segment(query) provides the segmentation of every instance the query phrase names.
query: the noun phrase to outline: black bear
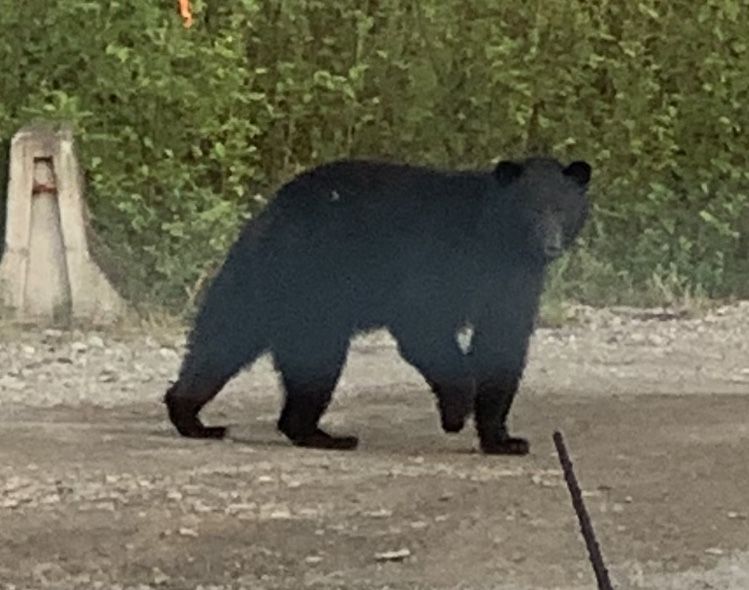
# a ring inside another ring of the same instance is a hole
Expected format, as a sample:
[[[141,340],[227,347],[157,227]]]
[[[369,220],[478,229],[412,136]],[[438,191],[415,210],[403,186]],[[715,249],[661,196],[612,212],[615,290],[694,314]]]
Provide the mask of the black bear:
[[[259,216],[247,223],[206,292],[193,327],[178,379],[164,395],[170,419],[183,436],[200,438],[222,438],[225,427],[204,426],[197,414],[235,374],[266,351],[271,352],[285,390],[285,402],[276,426],[296,446],[350,450],[357,445],[357,437],[332,435],[320,429],[319,422],[328,405],[346,358],[352,335],[377,328],[387,328],[396,340],[402,357],[419,370],[436,396],[443,430],[457,433],[473,412],[482,452],[493,454],[527,454],[528,441],[508,435],[506,419],[522,375],[548,264],[562,254],[582,229],[590,209],[586,194],[592,168],[578,160],[566,166],[551,158],[534,157],[519,162],[504,160],[488,171],[445,171],[422,167],[361,160],[339,160],[304,172],[285,184]],[[469,351],[462,350],[455,335],[467,324],[474,330]]]

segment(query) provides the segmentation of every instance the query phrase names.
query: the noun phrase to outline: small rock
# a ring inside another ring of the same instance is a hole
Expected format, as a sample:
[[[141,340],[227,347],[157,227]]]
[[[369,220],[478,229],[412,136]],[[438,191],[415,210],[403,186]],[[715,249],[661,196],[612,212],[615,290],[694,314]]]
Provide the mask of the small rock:
[[[175,350],[166,347],[162,347],[159,351],[161,357],[167,360],[173,360],[178,358],[178,354]]]
[[[98,336],[94,335],[89,338],[88,341],[89,346],[90,346],[94,348],[104,348],[104,342],[102,338]]]
[[[156,585],[162,585],[170,581],[170,577],[158,568],[153,568],[153,580]]]
[[[746,520],[747,518],[747,514],[733,511],[729,511],[727,514],[728,519],[741,520]]]
[[[4,375],[0,380],[0,388],[3,388],[14,391],[18,391],[22,390],[26,387],[26,383],[24,381],[17,378],[9,375]]]
[[[291,518],[291,514],[289,510],[285,509],[280,509],[274,511],[269,515],[271,519],[276,520],[282,520]]]
[[[213,511],[212,507],[204,503],[202,500],[199,499],[194,502],[193,506],[193,510],[198,513],[207,513]]]
[[[312,565],[320,564],[323,560],[323,558],[319,556],[314,555],[310,555],[305,558],[305,563]]]
[[[375,554],[375,560],[379,562],[399,562],[404,560],[410,557],[411,553],[409,549],[405,548],[400,549],[391,551],[387,551]]]
[[[85,343],[81,342],[74,342],[71,344],[71,348],[74,352],[78,353],[82,353],[87,351],[88,347]]]
[[[224,511],[228,514],[238,514],[238,513],[254,511],[258,506],[254,503],[234,503],[228,505]]]
[[[55,504],[60,503],[61,499],[59,494],[55,493],[49,495],[42,498],[39,503],[47,505],[48,504]]]
[[[648,342],[652,345],[658,347],[664,346],[667,343],[665,338],[657,334],[650,334],[648,337]]]
[[[709,555],[720,556],[724,554],[724,552],[722,549],[713,547],[714,548],[709,548],[704,551],[704,553]]]
[[[271,483],[275,480],[270,476],[266,475],[262,475],[258,477],[257,482],[267,484],[267,483]]]
[[[190,528],[184,527],[180,527],[178,531],[178,532],[181,536],[192,537],[198,537],[198,532],[195,530]]]
[[[99,381],[103,383],[109,383],[117,381],[118,377],[117,374],[110,370],[103,370],[99,377]]]
[[[371,511],[363,513],[363,515],[372,518],[387,518],[392,516],[392,511],[385,509],[378,509],[380,510]]]
[[[58,564],[54,563],[45,562],[32,567],[31,573],[34,579],[46,586],[56,585],[55,586],[67,576],[67,572]]]
[[[646,337],[644,334],[635,332],[637,333],[632,333],[630,336],[630,341],[638,344],[643,343],[646,341]]]
[[[315,518],[319,516],[319,512],[317,509],[309,508],[302,508],[298,510],[298,515],[305,518]]]
[[[4,491],[13,491],[23,487],[24,484],[20,477],[14,476],[8,479],[3,487]]]
[[[522,553],[518,552],[513,552],[510,557],[511,561],[515,563],[519,563],[525,560],[526,556]]]

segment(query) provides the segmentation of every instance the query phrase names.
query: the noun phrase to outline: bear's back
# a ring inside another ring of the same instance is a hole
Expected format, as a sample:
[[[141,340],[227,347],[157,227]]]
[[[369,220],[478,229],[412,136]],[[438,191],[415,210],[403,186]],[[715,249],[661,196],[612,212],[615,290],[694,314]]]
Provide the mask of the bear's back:
[[[282,225],[292,224],[316,233],[320,230],[330,236],[341,231],[349,235],[356,233],[380,239],[388,234],[398,235],[401,239],[410,234],[425,238],[438,232],[444,235],[456,231],[465,235],[479,217],[490,176],[482,172],[463,171],[451,172],[424,167],[365,160],[338,160],[303,172],[280,188],[270,206],[274,215]]]
[[[344,305],[359,309],[364,316],[383,317],[383,310],[397,293],[403,294],[404,285],[412,284],[444,291],[449,285],[466,283],[459,277],[467,272],[475,255],[475,230],[481,216],[489,175],[478,172],[446,172],[422,167],[356,160],[342,160],[305,171],[280,188],[262,216],[247,228],[247,239],[255,244],[252,234],[261,238],[262,245],[255,260],[260,260],[263,267],[255,276],[265,276],[274,301],[285,301],[285,309],[303,307],[298,294],[305,293],[304,302],[325,302],[338,308]]]

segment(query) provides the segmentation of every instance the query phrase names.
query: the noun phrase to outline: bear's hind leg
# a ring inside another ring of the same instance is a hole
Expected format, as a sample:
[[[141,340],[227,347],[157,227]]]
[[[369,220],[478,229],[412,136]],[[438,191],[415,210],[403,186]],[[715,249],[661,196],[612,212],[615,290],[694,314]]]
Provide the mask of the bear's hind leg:
[[[235,356],[229,359],[226,352],[210,355],[201,349],[198,354],[189,354],[185,360],[178,379],[167,391],[164,398],[170,420],[182,436],[193,438],[223,439],[227,429],[223,426],[204,426],[198,415],[202,408],[215,397],[228,381],[246,364],[252,361],[258,355],[250,354],[245,357]]]
[[[278,347],[274,352],[276,366],[281,374],[285,393],[284,405],[277,424],[279,430],[296,446],[322,449],[353,450],[358,444],[358,439],[353,436],[334,436],[322,430],[319,426],[319,422],[328,406],[344,365],[348,346],[348,339],[338,339],[336,347],[327,346],[318,340],[311,339],[315,346],[301,347],[296,342],[294,346]]]
[[[224,438],[226,431],[226,426],[205,426],[197,415],[205,404],[206,404],[216,395],[225,384],[229,377],[198,375],[188,380],[182,377],[169,388],[164,398],[170,420],[182,436],[190,438],[200,438],[219,439]]]

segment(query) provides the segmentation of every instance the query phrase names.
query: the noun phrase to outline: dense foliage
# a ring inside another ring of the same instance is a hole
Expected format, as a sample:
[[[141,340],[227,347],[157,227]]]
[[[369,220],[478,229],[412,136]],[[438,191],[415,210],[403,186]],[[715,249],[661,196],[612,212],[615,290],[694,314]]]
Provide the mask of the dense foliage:
[[[487,166],[493,159],[546,150],[562,158],[586,158],[595,166],[595,215],[583,239],[584,247],[555,269],[554,292],[594,302],[678,297],[699,291],[714,297],[749,292],[749,5],[746,0],[561,2],[476,0],[276,0],[194,1],[195,25],[183,29],[174,3],[145,0],[0,0],[0,137],[5,144],[18,127],[37,118],[73,120],[77,130],[100,252],[118,272],[120,287],[136,301],[185,304],[222,257],[243,219],[262,206],[262,197],[300,168],[339,156],[378,156],[446,166]]]

